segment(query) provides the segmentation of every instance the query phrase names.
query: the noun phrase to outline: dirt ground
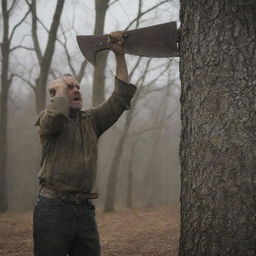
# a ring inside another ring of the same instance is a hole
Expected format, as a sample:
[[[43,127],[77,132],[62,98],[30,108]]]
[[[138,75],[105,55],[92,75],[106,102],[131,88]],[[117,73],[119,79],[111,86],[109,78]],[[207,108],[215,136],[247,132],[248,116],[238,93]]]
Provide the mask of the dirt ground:
[[[154,209],[138,209],[126,210],[110,213],[97,213],[97,220],[101,239],[102,251],[102,256],[125,256],[129,255],[136,256],[174,256],[178,254],[179,234],[179,208],[171,206]],[[4,214],[0,215],[0,256],[29,256],[33,255],[32,240],[32,212],[18,214]]]

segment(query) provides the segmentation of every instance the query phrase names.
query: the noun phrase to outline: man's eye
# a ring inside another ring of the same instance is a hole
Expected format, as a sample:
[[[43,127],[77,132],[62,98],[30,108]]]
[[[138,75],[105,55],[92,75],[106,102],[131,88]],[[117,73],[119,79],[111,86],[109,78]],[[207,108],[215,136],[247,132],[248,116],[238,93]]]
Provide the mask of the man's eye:
[[[73,89],[75,87],[72,85],[68,85],[68,89]]]
[[[78,84],[76,87],[79,91],[80,87]]]

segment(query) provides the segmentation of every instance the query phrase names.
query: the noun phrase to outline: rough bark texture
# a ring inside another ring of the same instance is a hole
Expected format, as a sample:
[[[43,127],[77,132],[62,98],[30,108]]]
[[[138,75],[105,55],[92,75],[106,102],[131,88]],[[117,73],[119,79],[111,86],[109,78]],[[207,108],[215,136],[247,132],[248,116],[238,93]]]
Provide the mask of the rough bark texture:
[[[97,54],[97,59],[96,64],[94,69],[93,82],[93,88],[92,105],[94,106],[99,104],[104,101],[105,87],[105,73],[107,57],[108,52],[104,51]],[[104,30],[105,18],[108,7],[109,0],[95,0],[95,4],[96,18],[95,22],[94,35],[103,35]]]
[[[2,61],[1,68],[1,82],[0,105],[0,211],[3,212],[8,209],[7,190],[6,165],[7,161],[7,127],[8,105],[8,93],[10,86],[10,81],[8,77],[9,62],[10,46],[10,42],[8,34],[9,34],[9,14],[7,8],[7,1],[2,1],[3,28],[3,40],[1,46]]]
[[[182,186],[181,191],[181,232],[180,255],[212,256],[223,255],[247,256],[256,255],[256,140],[256,99],[255,95],[256,73],[256,2],[252,0],[193,0],[189,1],[181,0],[181,20],[180,67],[182,87],[181,104],[181,115],[182,127],[180,152],[182,172],[181,177]]]

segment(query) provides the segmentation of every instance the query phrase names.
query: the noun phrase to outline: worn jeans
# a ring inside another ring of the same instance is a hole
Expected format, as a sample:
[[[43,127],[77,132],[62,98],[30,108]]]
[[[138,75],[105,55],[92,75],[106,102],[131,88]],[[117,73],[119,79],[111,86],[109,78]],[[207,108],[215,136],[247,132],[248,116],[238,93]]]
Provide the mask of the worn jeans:
[[[41,256],[100,256],[100,249],[99,236],[95,219],[95,206],[89,202],[78,205],[54,198],[47,198],[39,195],[35,206],[33,220],[34,256]]]

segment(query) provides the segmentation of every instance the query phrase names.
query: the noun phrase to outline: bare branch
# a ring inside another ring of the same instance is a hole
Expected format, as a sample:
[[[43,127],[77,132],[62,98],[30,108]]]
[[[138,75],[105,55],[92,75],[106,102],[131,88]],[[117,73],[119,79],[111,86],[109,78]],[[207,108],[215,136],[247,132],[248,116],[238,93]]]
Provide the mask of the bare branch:
[[[9,41],[10,40],[11,41],[13,37],[15,31],[23,22],[26,18],[30,12],[30,10],[28,10],[21,20],[14,26],[11,33]]]
[[[10,14],[14,8],[17,3],[17,0],[14,0],[11,5],[8,11],[7,10],[8,14],[9,16]]]
[[[140,16],[138,16],[131,21],[127,26],[125,29],[126,30],[128,30],[136,21],[149,12],[163,4],[168,2],[170,0],[164,0],[159,3],[146,10],[145,11],[140,13]]]
[[[19,78],[23,81],[35,92],[36,92],[36,88],[32,82],[24,78],[22,75],[18,74],[13,74],[13,78],[14,76]]]
[[[179,108],[176,108],[176,109],[165,117],[164,121],[165,121],[173,117],[176,112],[177,112]]]
[[[63,33],[64,42],[63,42],[58,38],[55,39],[63,46],[61,47],[63,47],[66,54],[67,59],[68,63],[68,65],[73,75],[76,77],[76,72],[73,66],[71,61],[71,57],[68,50],[67,45],[67,40],[66,33],[63,31],[62,35]],[[60,24],[61,29],[63,30],[63,28]]]
[[[142,57],[138,57],[140,58],[137,58],[137,62],[136,63],[132,69],[129,76],[129,81],[131,79],[135,71],[140,63],[142,59]]]
[[[52,77],[55,79],[61,75],[57,75],[55,71],[52,69],[51,68],[49,73],[53,76]]]
[[[11,84],[14,77],[14,76],[13,72],[8,80],[8,83]]]
[[[141,13],[142,7],[142,0],[139,0],[139,4],[137,17],[142,17],[141,16],[141,14],[142,12]],[[138,28],[139,27],[140,19],[141,18],[137,18],[139,19],[136,19],[136,24],[135,28]]]
[[[47,33],[51,32],[49,30],[39,18],[37,16],[37,20]]]
[[[32,0],[32,2],[30,6],[30,8],[32,15],[32,37],[36,54],[37,56],[38,62],[41,63],[42,58],[42,54],[40,46],[38,39],[37,32],[37,19],[36,4],[36,0]]]
[[[136,83],[137,84],[143,84],[147,73],[149,68],[149,66],[152,60],[152,58],[149,58],[147,61],[147,63],[143,73],[142,76],[140,76]]]
[[[84,75],[86,66],[87,66],[88,62],[87,63],[86,58],[82,63],[80,67],[80,69],[77,76],[76,75],[76,79],[79,81],[77,82],[81,82],[82,79]]]
[[[112,2],[108,4],[108,8],[112,5],[119,1],[120,0],[113,0]]]
[[[19,45],[17,46],[16,46],[10,49],[10,52],[16,50],[17,49],[21,49],[19,48],[27,50],[34,51],[35,49],[31,47],[21,46],[23,45]]]
[[[168,66],[167,64],[164,70],[161,71],[163,72],[160,72],[158,76],[157,76],[148,83],[148,86],[150,84],[154,84],[164,73],[168,70],[172,61],[173,60],[169,61]]]

